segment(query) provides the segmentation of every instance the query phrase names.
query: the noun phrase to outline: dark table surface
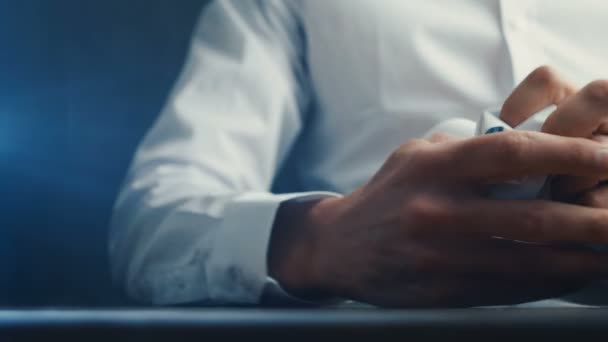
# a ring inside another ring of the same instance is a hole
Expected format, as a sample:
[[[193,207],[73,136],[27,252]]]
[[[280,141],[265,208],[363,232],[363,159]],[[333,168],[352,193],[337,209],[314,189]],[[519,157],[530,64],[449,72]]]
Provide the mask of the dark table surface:
[[[406,340],[413,337],[428,337],[437,340],[510,340],[521,338],[525,340],[587,340],[608,341],[608,308],[496,308],[429,310],[390,310],[367,308],[316,309],[190,308],[165,308],[160,309],[83,310],[63,309],[23,310],[0,310],[0,341],[30,340],[37,338],[55,341],[57,337],[62,340],[137,341],[168,340],[175,341],[198,340],[215,340],[219,338],[237,338],[247,341],[257,341],[261,338],[275,338],[295,340],[323,337],[336,338],[366,337],[375,340]]]

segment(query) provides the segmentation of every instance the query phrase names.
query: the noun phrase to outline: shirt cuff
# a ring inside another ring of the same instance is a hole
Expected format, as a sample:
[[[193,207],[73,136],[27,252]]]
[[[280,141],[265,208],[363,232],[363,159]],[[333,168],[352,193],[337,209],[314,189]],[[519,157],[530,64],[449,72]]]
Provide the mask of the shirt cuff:
[[[227,205],[222,226],[217,232],[209,259],[207,279],[210,298],[215,302],[256,304],[260,302],[263,294],[274,302],[283,302],[287,304],[313,304],[289,295],[280,286],[276,281],[268,276],[267,263],[267,253],[271,234],[276,212],[282,202],[296,198],[312,196],[323,196],[340,197],[340,194],[331,192],[303,192],[277,195],[266,193],[246,193],[235,198]]]

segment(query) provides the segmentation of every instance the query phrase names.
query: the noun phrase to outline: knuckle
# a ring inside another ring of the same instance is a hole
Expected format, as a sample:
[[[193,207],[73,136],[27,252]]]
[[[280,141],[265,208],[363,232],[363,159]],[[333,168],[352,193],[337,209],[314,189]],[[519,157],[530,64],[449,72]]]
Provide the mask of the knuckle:
[[[405,210],[403,210],[403,215],[404,226],[408,227],[409,231],[414,233],[427,234],[430,228],[436,225],[443,225],[450,221],[450,210],[443,202],[432,196],[428,195],[419,195],[405,202]]]
[[[420,160],[425,158],[426,152],[426,148],[429,144],[429,142],[425,140],[421,139],[412,139],[402,145],[391,154],[388,159],[391,165],[401,165],[406,163],[409,164],[413,162],[419,162]]]
[[[421,177],[428,176],[428,165],[432,158],[429,151],[430,142],[422,139],[413,139],[403,144],[389,155],[382,167],[381,173],[386,173],[393,176],[389,177],[395,182],[393,185],[398,186],[405,185],[412,182],[412,179],[418,179]]]
[[[433,142],[441,142],[446,141],[452,139],[452,136],[446,133],[440,132],[436,133],[435,133],[430,137],[430,141]]]
[[[568,173],[578,172],[589,173],[590,177],[596,175],[598,166],[596,160],[596,147],[591,144],[588,139],[582,138],[566,138],[568,139],[561,150],[554,157],[560,160],[564,168],[571,171]]]
[[[595,80],[587,85],[584,90],[584,94],[590,101],[599,102],[603,103],[608,102],[608,80]]]
[[[540,88],[544,88],[554,103],[559,103],[563,100],[576,92],[576,88],[570,83],[565,81],[555,69],[546,65],[543,65],[534,70],[530,75],[528,81],[533,85]]]
[[[410,139],[400,147],[400,150],[402,150],[406,152],[415,152],[420,150],[424,148],[428,143],[426,140],[422,139]]]
[[[536,85],[544,87],[554,87],[560,85],[559,78],[557,73],[553,68],[546,65],[544,65],[537,68],[530,74],[529,78],[530,82],[534,83]]]
[[[497,151],[497,155],[503,158],[510,162],[518,162],[523,159],[526,150],[527,150],[530,143],[531,137],[529,132],[511,131],[503,134],[502,139],[498,142]]]
[[[579,162],[590,163],[594,163],[596,156],[596,149],[594,144],[590,143],[588,139],[584,138],[569,138],[568,151],[570,154],[568,157]]]
[[[596,214],[589,218],[590,222],[586,224],[584,231],[585,233],[584,240],[594,242],[598,242],[602,243],[608,242],[608,215],[603,212]]]
[[[600,193],[593,191],[592,191],[585,193],[582,197],[582,201],[584,204],[589,206],[598,208],[605,207],[607,203],[606,202],[605,198],[599,194]]]

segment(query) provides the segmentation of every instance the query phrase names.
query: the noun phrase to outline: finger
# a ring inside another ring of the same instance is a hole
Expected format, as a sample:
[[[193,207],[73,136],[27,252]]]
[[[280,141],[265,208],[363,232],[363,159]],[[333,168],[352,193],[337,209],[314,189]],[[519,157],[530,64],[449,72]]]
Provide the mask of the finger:
[[[606,144],[608,143],[608,122],[604,121],[603,121],[594,133],[594,136],[591,138],[595,141],[597,141]]]
[[[513,127],[518,125],[524,121],[533,114],[552,104],[560,104],[563,100],[576,92],[576,88],[572,84],[565,80],[554,70],[546,66],[541,66],[528,75],[515,89],[506,100],[502,108],[499,118],[506,122]]]
[[[567,176],[560,176],[555,178],[551,185],[551,197],[556,200],[563,201],[572,201],[581,194],[591,190],[597,186],[600,179],[594,178]]]
[[[558,177],[555,177],[551,184],[551,195],[553,199],[563,201],[571,201],[576,199],[580,194],[591,190],[597,186],[601,179],[595,178],[579,177],[563,175]],[[608,145],[608,136],[596,133],[592,136],[592,140],[605,145]],[[601,130],[604,128],[600,128],[597,130]],[[579,200],[577,203],[581,203]]]
[[[608,253],[599,252],[581,245],[555,245],[526,243],[503,239],[481,238],[464,238],[459,235],[449,239],[441,239],[441,234],[435,234],[433,243],[427,243],[424,249],[416,250],[417,263],[408,267],[415,269],[414,273],[418,275],[429,275],[438,274],[459,276],[467,275],[491,278],[512,277],[533,277],[537,276],[552,277],[580,277],[595,278],[608,276]]]
[[[608,209],[608,187],[602,186],[586,192],[579,197],[577,203],[594,208],[604,209]]]
[[[433,222],[445,224],[433,230],[433,234],[456,234],[484,237],[497,236],[508,239],[541,243],[608,243],[608,210],[593,208],[572,204],[558,202],[538,200],[524,200],[520,201],[476,199],[461,200],[451,214],[441,218],[444,222]],[[442,227],[455,227],[466,227],[455,232]]]
[[[593,141],[597,142],[604,145],[608,145],[608,122],[604,123],[602,123],[596,132],[592,135],[590,139]]]
[[[606,146],[586,139],[562,137],[536,132],[511,131],[481,136],[455,141],[447,144],[433,145],[429,152],[421,162],[424,170],[441,170],[442,174],[438,180],[450,183],[457,181],[482,182],[492,182],[530,176],[543,176],[549,174],[564,174],[602,179],[608,175],[608,150]]]
[[[547,119],[542,127],[542,131],[563,136],[580,137],[591,137],[593,133],[599,130],[605,130],[608,119],[608,81],[600,80],[591,83],[586,86],[579,92],[565,100]]]
[[[457,240],[452,239],[452,248],[442,251],[442,255],[437,258],[438,262],[430,262],[428,269],[417,269],[418,274],[430,273],[435,274],[452,274],[456,276],[468,275],[488,278],[492,279],[508,277],[576,277],[599,278],[608,276],[608,253],[602,253],[594,251],[588,248],[580,247],[541,245],[522,243],[506,240],[482,239],[470,240],[473,244],[468,248]],[[445,253],[449,253],[450,259],[445,259]]]
[[[452,141],[457,140],[459,140],[459,138],[450,134],[444,133],[439,132],[432,135],[428,140],[433,143],[440,143]]]

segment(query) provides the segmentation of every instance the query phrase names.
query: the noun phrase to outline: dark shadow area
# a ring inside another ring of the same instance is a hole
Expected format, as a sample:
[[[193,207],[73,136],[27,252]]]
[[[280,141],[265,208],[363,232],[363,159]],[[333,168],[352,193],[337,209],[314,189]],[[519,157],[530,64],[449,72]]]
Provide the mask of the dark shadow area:
[[[107,231],[112,204],[135,147],[160,110],[171,87],[181,68],[193,26],[205,1],[201,0],[80,0],[24,0],[0,2],[0,200],[0,306],[115,305],[125,303],[119,291],[112,287],[107,262]]]

